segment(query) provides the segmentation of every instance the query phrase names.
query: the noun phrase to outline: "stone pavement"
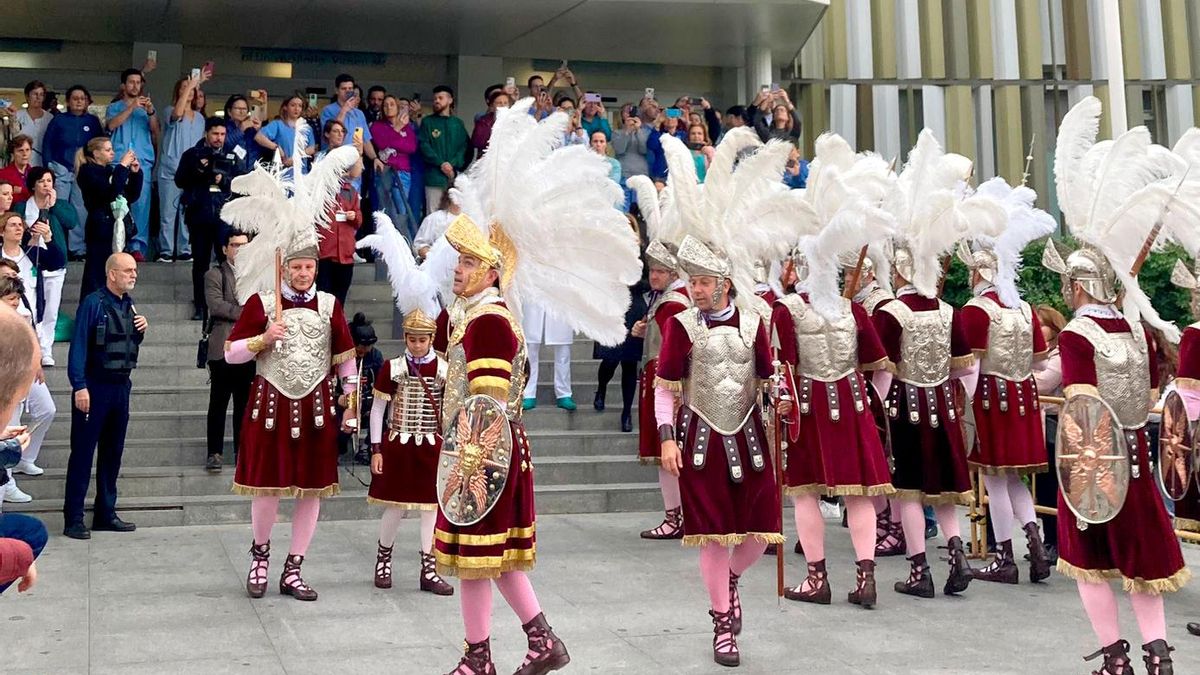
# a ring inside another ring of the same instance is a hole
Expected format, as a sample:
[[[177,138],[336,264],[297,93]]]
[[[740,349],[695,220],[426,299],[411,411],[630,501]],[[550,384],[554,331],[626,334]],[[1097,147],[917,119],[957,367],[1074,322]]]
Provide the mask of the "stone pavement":
[[[129,534],[97,533],[89,543],[54,536],[40,563],[37,590],[24,596],[11,591],[0,598],[0,671],[7,674],[196,673],[443,673],[457,661],[462,637],[457,600],[417,592],[416,520],[408,520],[397,539],[396,587],[385,592],[371,585],[377,527],[375,521],[322,522],[305,564],[305,577],[322,595],[317,603],[302,603],[277,595],[274,587],[286,549],[288,526],[277,526],[269,595],[252,602],[241,588],[248,565],[249,526],[237,525],[151,528]],[[907,571],[902,558],[884,559],[879,566],[880,606],[872,613],[844,603],[853,582],[852,554],[847,532],[833,525],[826,539],[835,603],[826,608],[774,600],[774,560],[769,557],[743,577],[743,666],[734,672],[711,663],[711,627],[694,551],[681,549],[676,542],[641,542],[636,532],[657,522],[657,514],[550,515],[539,520],[539,564],[532,577],[549,620],[568,645],[574,660],[566,672],[627,673],[821,673],[826,674],[1089,673],[1080,656],[1095,648],[1071,582],[1056,574],[1044,585],[997,586],[975,582],[965,597],[919,600],[895,595],[889,587]],[[1185,634],[1185,622],[1200,619],[1200,586],[1193,586],[1167,599],[1169,639],[1176,647],[1176,673],[1200,673],[1200,639]],[[510,673],[520,661],[525,643],[518,624],[497,593],[492,641],[499,673]],[[1138,636],[1127,601],[1121,600],[1123,633],[1134,645],[1137,672],[1142,672]],[[801,580],[803,559],[787,554],[789,584]],[[1184,549],[1193,569],[1200,563],[1200,549]],[[939,589],[946,568],[933,566]]]

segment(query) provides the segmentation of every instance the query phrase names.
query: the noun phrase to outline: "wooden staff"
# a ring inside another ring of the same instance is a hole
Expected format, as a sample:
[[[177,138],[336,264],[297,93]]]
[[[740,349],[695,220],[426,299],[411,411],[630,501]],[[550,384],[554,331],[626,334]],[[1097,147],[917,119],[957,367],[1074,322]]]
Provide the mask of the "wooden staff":
[[[1190,165],[1181,177],[1174,191],[1161,208],[1159,216],[1142,247],[1130,270],[1130,276],[1137,277],[1149,254],[1163,226],[1163,217],[1166,213],[1171,202],[1179,192],[1190,170]]]
[[[851,272],[846,281],[844,292],[845,299],[852,299],[858,291],[858,286],[861,275],[862,268],[867,254],[869,245],[864,245],[859,252],[855,267]]]
[[[785,448],[782,431],[783,419],[779,413],[780,394],[783,390],[783,372],[781,362],[777,360],[773,362],[775,373],[772,379],[774,386],[773,430],[775,475],[779,497],[779,513],[780,535],[784,537],[784,487],[783,454]],[[785,546],[781,543],[776,545],[776,565],[777,603],[781,602],[785,589],[784,566]]]
[[[283,266],[281,249],[276,249],[275,256],[275,293],[276,297],[275,308],[275,323],[282,323],[282,270]]]
[[[1036,142],[1037,133],[1033,133],[1028,151],[1020,185],[1023,188],[1026,184],[1031,171],[1029,171],[1033,158],[1033,149]]]
[[[1059,405],[1065,404],[1066,400],[1064,397],[1060,397],[1040,395],[1038,398],[1040,403],[1044,404]],[[1162,408],[1158,407],[1154,407],[1149,410],[1149,414],[1162,414]]]

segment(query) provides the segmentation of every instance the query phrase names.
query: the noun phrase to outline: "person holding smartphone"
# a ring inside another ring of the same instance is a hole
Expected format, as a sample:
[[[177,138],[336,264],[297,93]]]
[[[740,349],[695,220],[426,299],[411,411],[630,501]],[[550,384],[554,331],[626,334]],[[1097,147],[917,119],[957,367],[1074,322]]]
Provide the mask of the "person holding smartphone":
[[[200,86],[208,80],[208,67],[193,70],[193,76],[182,78],[175,83],[172,110],[167,123],[160,150],[158,165],[158,186],[160,213],[160,221],[158,241],[158,262],[190,261],[192,257],[188,225],[184,222],[181,202],[184,192],[176,185],[175,176],[184,153],[201,142],[205,134],[205,115],[206,97]]]
[[[284,98],[280,106],[279,117],[266,125],[253,139],[273,157],[278,151],[282,165],[285,167],[285,175],[298,167],[302,174],[306,172],[303,161],[311,158],[318,148],[311,127],[303,127],[304,143],[303,156],[299,157],[294,156],[298,120],[303,116],[305,101],[299,94],[293,94]]]
[[[337,91],[337,99],[322,109],[320,115],[320,125],[322,130],[330,120],[335,120],[344,126],[346,130],[345,137],[341,144],[347,144],[358,138],[362,147],[362,151],[366,158],[365,162],[370,162],[374,169],[381,172],[385,169],[384,163],[378,159],[374,146],[366,115],[360,107],[361,100],[356,92],[356,84],[353,76],[343,73],[335,77],[335,87]],[[361,194],[362,182],[361,176],[353,180],[354,189]],[[328,150],[330,146],[327,140],[322,143],[322,148]]]
[[[224,105],[226,133],[224,150],[238,154],[238,159],[251,166],[258,160],[261,147],[254,139],[263,126],[262,120],[256,115],[252,114],[249,100],[240,94],[236,94],[229,97]],[[262,104],[265,110],[265,91],[263,93]]]
[[[144,262],[149,253],[149,225],[151,190],[149,183],[156,161],[156,145],[161,134],[155,106],[151,98],[144,94],[145,82],[142,70],[130,68],[121,73],[121,96],[108,106],[106,112],[106,127],[112,139],[113,152],[116,157],[124,157],[127,151],[132,151],[141,168],[137,177],[141,183],[136,200],[130,204],[134,228],[129,246],[131,253],[136,261]],[[103,265],[103,258],[97,263]]]
[[[606,115],[601,95],[594,92],[587,92],[583,98],[581,126],[589,140],[596,131],[603,131],[607,142],[612,139],[613,131]]]
[[[67,233],[78,227],[75,211],[69,202],[59,200],[55,188],[55,174],[46,167],[33,167],[26,178],[30,198],[13,209],[24,217],[27,229],[24,242],[37,273],[35,292],[35,317],[44,366],[55,366],[52,351],[67,263]]]
[[[753,107],[753,124],[760,138],[765,142],[772,139],[788,140],[794,143],[799,140],[802,126],[801,121],[787,92],[777,84],[773,84],[760,90]]]
[[[647,156],[651,178],[657,182],[665,181],[667,173],[667,165],[661,141],[663,135],[669,135],[674,136],[686,144],[688,139],[686,130],[683,126],[683,113],[681,109],[672,107],[667,109],[661,114],[656,122],[656,128],[650,132],[647,142]]]

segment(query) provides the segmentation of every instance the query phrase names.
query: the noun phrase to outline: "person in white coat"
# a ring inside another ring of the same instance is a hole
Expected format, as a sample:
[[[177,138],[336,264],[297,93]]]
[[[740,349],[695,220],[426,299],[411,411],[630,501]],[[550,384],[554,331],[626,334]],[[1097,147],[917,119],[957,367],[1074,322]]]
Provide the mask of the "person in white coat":
[[[540,346],[545,345],[553,348],[554,360],[554,378],[556,406],[565,410],[574,411],[577,407],[572,396],[571,373],[571,345],[575,336],[569,325],[548,313],[541,307],[533,303],[525,303],[522,325],[526,340],[529,366],[529,375],[523,397],[523,408],[527,411],[536,407]]]

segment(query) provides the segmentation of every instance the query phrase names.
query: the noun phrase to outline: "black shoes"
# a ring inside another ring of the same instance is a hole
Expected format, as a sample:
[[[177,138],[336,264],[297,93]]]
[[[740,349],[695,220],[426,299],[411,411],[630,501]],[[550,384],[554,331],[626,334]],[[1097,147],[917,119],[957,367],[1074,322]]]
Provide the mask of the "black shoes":
[[[626,412],[622,413],[621,420],[621,431],[625,433],[632,432],[633,428],[631,417],[631,413]]]
[[[221,473],[223,466],[223,458],[221,454],[213,454],[208,456],[205,466],[206,471],[210,473],[217,474]]]
[[[136,531],[136,524],[121,520],[118,516],[113,516],[111,520],[104,522],[93,521],[92,530],[97,531],[128,532]]]
[[[64,528],[63,535],[70,538],[80,540],[87,540],[91,538],[90,530],[81,522],[68,523]]]
[[[601,411],[605,410],[605,397],[603,393],[598,390],[595,394],[594,399],[593,406],[596,411]]]

